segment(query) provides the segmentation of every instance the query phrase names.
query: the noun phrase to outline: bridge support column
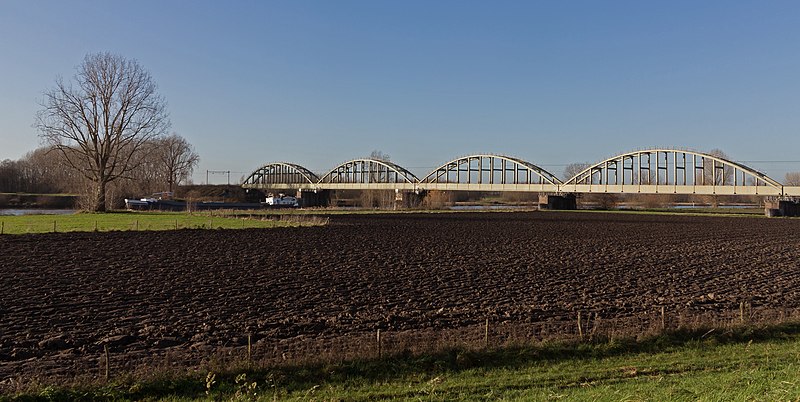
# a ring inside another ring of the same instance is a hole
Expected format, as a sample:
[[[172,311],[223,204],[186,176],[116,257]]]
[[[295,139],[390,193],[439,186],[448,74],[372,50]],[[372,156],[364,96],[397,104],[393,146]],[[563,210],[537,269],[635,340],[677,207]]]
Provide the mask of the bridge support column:
[[[800,202],[793,200],[772,200],[765,203],[765,212],[766,216],[771,217],[779,216],[792,217],[800,216]]]
[[[395,209],[400,209],[415,208],[421,205],[422,201],[425,196],[425,192],[419,192],[396,190],[395,197],[395,201],[394,205]]]
[[[325,207],[329,205],[331,196],[330,190],[316,190],[318,191],[302,190],[302,189],[297,191],[297,198],[299,198],[301,207]]]
[[[540,194],[539,197],[539,209],[558,210],[576,210],[577,208],[576,194],[564,194],[560,195]]]

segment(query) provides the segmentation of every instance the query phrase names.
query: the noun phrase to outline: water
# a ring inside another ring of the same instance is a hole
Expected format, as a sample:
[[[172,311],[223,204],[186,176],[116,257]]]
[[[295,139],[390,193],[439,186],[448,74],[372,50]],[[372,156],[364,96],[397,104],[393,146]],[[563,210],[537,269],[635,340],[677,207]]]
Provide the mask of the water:
[[[722,204],[717,208],[724,209],[746,209],[759,208],[759,205],[741,205],[737,204],[733,205],[726,205]],[[707,209],[714,208],[710,205],[676,205],[669,207],[675,209],[684,209],[701,208],[705,208]]]
[[[719,209],[723,210],[730,209],[751,209],[760,208],[760,205],[754,205],[734,204],[728,205],[722,204],[715,208],[707,204],[697,204],[693,205],[689,204],[681,204],[677,205],[666,205],[659,207],[649,208],[652,209],[667,209],[684,210],[701,209],[706,210]],[[615,209],[623,210],[642,209],[648,209],[648,208],[635,204],[622,204],[616,206]]]
[[[513,205],[457,205],[447,208],[453,210],[505,210],[528,209],[535,209],[537,206]],[[678,210],[687,209],[711,209],[711,205],[674,205],[662,207],[665,209],[674,209]],[[758,208],[758,205],[720,205],[719,209],[747,209]],[[640,207],[636,205],[620,205],[615,208],[618,209],[623,210],[636,209]]]
[[[509,205],[458,205],[449,207],[449,209],[454,210],[505,210],[514,209],[535,208],[535,206]]]
[[[0,209],[0,216],[11,216],[34,215],[68,215],[73,214],[77,212],[76,210],[68,209]]]

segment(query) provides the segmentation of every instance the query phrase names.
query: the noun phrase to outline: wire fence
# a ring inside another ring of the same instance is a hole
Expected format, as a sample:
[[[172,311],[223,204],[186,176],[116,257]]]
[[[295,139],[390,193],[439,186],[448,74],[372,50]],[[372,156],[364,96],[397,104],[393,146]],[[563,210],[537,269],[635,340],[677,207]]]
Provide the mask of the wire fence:
[[[592,342],[628,338],[640,339],[674,331],[723,330],[749,325],[776,325],[800,320],[800,310],[769,307],[754,308],[744,301],[738,309],[723,311],[668,310],[660,307],[627,317],[604,317],[601,313],[576,312],[574,318],[541,322],[522,322],[510,320],[495,321],[488,319],[481,323],[456,328],[442,329],[418,329],[398,331],[377,331],[368,333],[357,333],[327,338],[307,336],[279,340],[261,339],[256,342],[250,357],[263,367],[285,364],[308,364],[334,362],[346,360],[379,358],[384,356],[435,353],[450,349],[477,350],[497,348],[539,345],[548,342]],[[234,361],[248,355],[242,350],[235,349],[228,352]]]
[[[98,341],[92,349],[96,352],[93,357],[77,359],[74,355],[58,353],[22,361],[6,361],[4,370],[26,376],[2,375],[8,379],[0,387],[9,390],[24,388],[24,380],[40,384],[50,382],[61,383],[90,382],[112,377],[151,378],[155,375],[184,375],[188,372],[228,372],[240,369],[266,369],[289,366],[313,365],[402,356],[417,356],[454,350],[469,351],[484,351],[515,347],[538,346],[552,342],[582,342],[593,343],[627,339],[639,340],[678,331],[692,331],[703,334],[701,338],[713,333],[721,334],[738,327],[763,326],[800,322],[800,309],[769,306],[754,307],[743,301],[735,309],[698,311],[689,309],[671,310],[665,307],[657,307],[624,317],[608,317],[599,312],[576,311],[574,317],[541,322],[523,322],[519,320],[496,318],[453,328],[423,328],[393,331],[381,330],[334,335],[304,334],[286,338],[275,338],[244,333],[223,343],[189,342],[156,343],[152,348],[130,347]]]

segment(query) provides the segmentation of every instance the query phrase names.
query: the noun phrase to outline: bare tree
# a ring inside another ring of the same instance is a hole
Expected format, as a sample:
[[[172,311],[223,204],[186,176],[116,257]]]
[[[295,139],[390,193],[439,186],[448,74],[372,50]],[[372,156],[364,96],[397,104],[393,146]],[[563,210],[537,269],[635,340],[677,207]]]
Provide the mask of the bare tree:
[[[62,155],[49,147],[40,147],[26,154],[22,160],[26,163],[31,172],[31,183],[36,183],[37,188],[36,192],[43,193],[52,193],[61,192],[74,193],[78,194],[75,189],[80,188],[84,178],[73,171],[64,169],[64,161]]]
[[[733,179],[733,169],[729,166],[708,158],[703,157],[703,164],[702,175],[698,180],[698,184],[711,185],[728,185],[732,183]],[[709,203],[714,208],[719,207],[719,196],[716,194],[698,197],[703,202]],[[725,152],[719,149],[712,149],[707,153],[712,156],[721,159],[730,160]]]
[[[23,185],[21,178],[22,174],[19,162],[13,160],[8,159],[0,161],[0,193],[9,192],[18,192],[22,191]]]
[[[165,133],[169,126],[165,102],[156,90],[156,86],[148,72],[136,61],[108,53],[88,54],[77,70],[72,82],[65,82],[60,77],[56,81],[56,87],[45,93],[45,98],[35,124],[43,140],[62,153],[68,165],[94,184],[90,203],[92,211],[106,211],[106,186],[117,179],[127,177],[128,173],[137,168],[137,154],[147,141]]]
[[[390,155],[386,154],[379,150],[374,150],[369,154],[369,159],[385,162],[390,162]],[[370,182],[381,182],[385,179],[387,179],[386,174],[389,173],[379,172],[370,172]]]
[[[369,156],[370,159],[388,162],[390,161],[390,155],[386,154],[379,150],[373,150]]]
[[[618,205],[620,201],[620,195],[611,193],[606,194],[597,194],[596,196],[599,208],[601,209],[608,210],[615,209]]]
[[[789,186],[800,186],[800,172],[790,172],[785,175],[784,185]]]
[[[174,191],[174,186],[190,177],[199,160],[199,156],[188,141],[180,135],[173,133],[173,134],[163,138],[158,139],[155,143],[156,148],[155,150],[170,192]]]
[[[586,163],[572,163],[567,165],[564,171],[564,179],[565,181],[569,180],[590,166],[590,164]]]
[[[704,158],[703,178],[706,185],[727,185],[732,183],[733,179],[733,169],[727,165],[723,165],[719,162],[715,162],[712,160]],[[730,160],[726,153],[719,149],[713,149],[707,154],[721,159]]]
[[[422,203],[422,207],[426,209],[444,209],[453,204],[454,200],[452,192],[448,192],[435,190],[432,190],[426,194],[424,198]]]
[[[64,169],[64,163],[61,159],[61,155],[46,147],[42,147],[29,152],[22,158],[14,161],[8,160],[0,161],[0,192],[21,192],[47,194],[52,193],[72,192],[82,177],[76,180],[73,172]]]

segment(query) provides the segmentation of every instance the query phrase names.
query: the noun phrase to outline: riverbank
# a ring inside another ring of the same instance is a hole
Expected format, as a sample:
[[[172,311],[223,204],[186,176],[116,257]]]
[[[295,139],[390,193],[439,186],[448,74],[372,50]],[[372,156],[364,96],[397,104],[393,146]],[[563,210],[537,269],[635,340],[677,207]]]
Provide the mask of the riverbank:
[[[0,209],[43,209],[58,210],[75,209],[78,204],[78,196],[67,194],[38,194],[16,193],[0,193]]]

